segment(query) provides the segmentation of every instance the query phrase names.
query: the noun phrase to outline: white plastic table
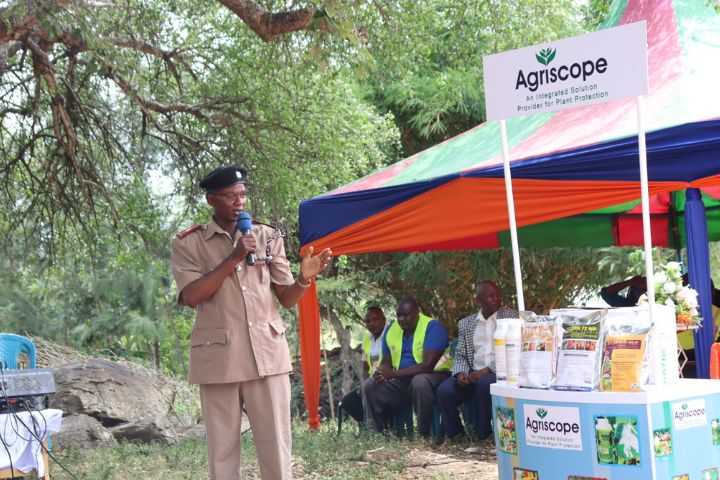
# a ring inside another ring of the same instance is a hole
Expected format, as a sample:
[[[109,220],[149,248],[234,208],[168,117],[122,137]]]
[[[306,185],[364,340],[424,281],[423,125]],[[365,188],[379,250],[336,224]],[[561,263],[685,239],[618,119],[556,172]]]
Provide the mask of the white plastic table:
[[[8,478],[14,476],[10,469],[11,461],[15,476],[31,473],[34,469],[38,478],[47,477],[49,464],[46,450],[38,439],[42,440],[45,446],[50,433],[60,432],[63,411],[55,409],[47,409],[33,412],[23,411],[12,414],[0,414],[0,438],[5,445],[0,444],[0,478]]]

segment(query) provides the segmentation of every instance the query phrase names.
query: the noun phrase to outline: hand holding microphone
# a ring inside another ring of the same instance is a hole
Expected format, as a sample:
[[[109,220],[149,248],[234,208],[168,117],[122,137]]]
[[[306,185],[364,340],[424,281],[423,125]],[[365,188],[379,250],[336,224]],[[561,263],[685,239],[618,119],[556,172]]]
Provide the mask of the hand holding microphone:
[[[237,228],[244,237],[240,239],[240,243],[244,249],[248,251],[246,258],[246,262],[248,266],[255,266],[255,241],[251,234],[252,228],[251,216],[246,212],[242,211],[238,216],[237,223]]]

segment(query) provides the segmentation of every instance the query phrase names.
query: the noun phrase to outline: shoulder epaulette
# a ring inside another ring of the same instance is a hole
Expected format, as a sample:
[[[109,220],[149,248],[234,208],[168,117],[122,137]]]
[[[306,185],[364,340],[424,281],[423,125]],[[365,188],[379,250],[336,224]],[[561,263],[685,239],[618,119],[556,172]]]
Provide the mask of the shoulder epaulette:
[[[190,234],[201,229],[203,225],[197,224],[195,224],[177,233],[176,234],[176,238],[182,239],[184,238]]]

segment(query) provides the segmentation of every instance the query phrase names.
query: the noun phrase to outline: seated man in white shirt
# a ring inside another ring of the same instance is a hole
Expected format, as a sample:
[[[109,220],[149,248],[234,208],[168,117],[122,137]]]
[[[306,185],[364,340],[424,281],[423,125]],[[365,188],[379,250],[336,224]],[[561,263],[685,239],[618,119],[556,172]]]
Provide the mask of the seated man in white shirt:
[[[475,433],[480,440],[488,438],[491,434],[492,409],[490,391],[490,385],[496,381],[493,339],[497,318],[518,318],[518,311],[502,306],[502,292],[496,284],[488,279],[477,283],[475,300],[480,307],[480,311],[459,321],[458,326],[458,342],[454,360],[453,375],[437,388],[437,400],[440,407],[443,425],[448,439],[452,439],[464,433],[458,410],[459,405],[476,399],[476,422],[474,426]]]

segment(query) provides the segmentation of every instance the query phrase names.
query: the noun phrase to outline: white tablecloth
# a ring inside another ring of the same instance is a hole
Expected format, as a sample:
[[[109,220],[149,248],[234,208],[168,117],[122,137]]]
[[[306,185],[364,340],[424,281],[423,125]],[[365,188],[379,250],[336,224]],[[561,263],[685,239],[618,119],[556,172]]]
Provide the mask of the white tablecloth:
[[[15,414],[0,414],[0,437],[7,446],[7,450],[0,443],[0,469],[10,468],[10,458],[12,459],[12,466],[16,469],[23,471],[29,471],[35,467],[39,478],[45,475],[42,455],[43,451],[40,443],[37,438],[46,439],[50,432],[60,432],[63,411],[55,409],[46,409],[39,411],[33,411],[32,415],[26,411],[19,412]],[[8,450],[12,457],[8,458]]]

